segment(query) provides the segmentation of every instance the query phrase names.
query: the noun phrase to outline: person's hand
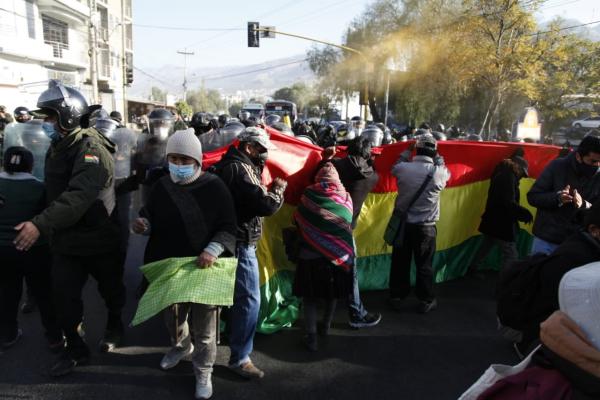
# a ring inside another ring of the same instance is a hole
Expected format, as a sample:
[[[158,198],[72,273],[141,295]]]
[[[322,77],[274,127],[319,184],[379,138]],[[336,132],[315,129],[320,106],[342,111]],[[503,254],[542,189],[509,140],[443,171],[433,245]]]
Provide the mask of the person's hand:
[[[29,221],[18,224],[14,229],[20,231],[13,243],[15,244],[17,250],[22,251],[26,251],[30,249],[35,243],[39,239],[40,233],[38,229],[32,222]]]
[[[283,193],[285,190],[287,186],[287,181],[281,178],[275,178],[272,186],[273,190],[279,193]]]
[[[204,251],[197,257],[196,262],[197,266],[201,269],[210,267],[217,259],[217,258],[205,251]]]
[[[335,146],[332,146],[325,148],[323,152],[323,158],[324,160],[328,160],[334,157],[336,153],[336,148]]]
[[[144,218],[136,218],[133,223],[132,226],[134,233],[138,234],[142,234],[146,232],[149,228],[148,224],[148,220]]]
[[[416,141],[414,141],[410,143],[407,149],[412,152],[415,149],[416,145]]]
[[[533,221],[533,216],[532,214],[527,208],[521,207],[518,219],[522,222],[526,224],[531,224]]]
[[[567,185],[564,189],[558,192],[559,196],[559,200],[561,204],[565,204],[573,202],[573,196],[571,196],[570,191],[570,185]]]
[[[573,202],[575,207],[577,208],[581,208],[583,206],[584,202],[582,197],[576,189],[574,189],[572,195]]]

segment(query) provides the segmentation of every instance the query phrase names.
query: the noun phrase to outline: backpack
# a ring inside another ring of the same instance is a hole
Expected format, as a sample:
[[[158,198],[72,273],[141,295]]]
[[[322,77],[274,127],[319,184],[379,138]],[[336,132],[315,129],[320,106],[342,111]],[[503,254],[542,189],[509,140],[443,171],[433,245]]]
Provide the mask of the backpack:
[[[540,272],[546,263],[554,257],[553,255],[537,254],[512,263],[500,273],[496,291],[497,301],[497,315],[501,323],[505,326],[522,331],[532,320],[532,305],[539,291],[540,285]]]

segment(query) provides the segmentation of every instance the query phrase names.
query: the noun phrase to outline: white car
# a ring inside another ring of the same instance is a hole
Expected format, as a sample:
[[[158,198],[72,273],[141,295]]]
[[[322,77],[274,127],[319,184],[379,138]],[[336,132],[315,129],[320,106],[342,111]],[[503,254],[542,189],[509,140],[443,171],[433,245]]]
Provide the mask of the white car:
[[[590,117],[583,119],[574,121],[572,124],[573,127],[577,129],[582,128],[599,128],[600,126],[600,117]]]

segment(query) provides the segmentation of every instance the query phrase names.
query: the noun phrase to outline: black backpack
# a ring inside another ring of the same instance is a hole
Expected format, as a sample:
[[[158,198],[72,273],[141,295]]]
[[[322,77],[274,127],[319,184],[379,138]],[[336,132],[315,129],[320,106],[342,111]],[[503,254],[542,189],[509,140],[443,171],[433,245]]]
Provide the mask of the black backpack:
[[[532,312],[532,306],[540,288],[540,272],[546,263],[554,257],[554,255],[536,254],[522,260],[512,263],[500,273],[496,291],[497,301],[497,315],[501,323],[505,326],[520,330],[524,329],[531,321],[533,317]]]

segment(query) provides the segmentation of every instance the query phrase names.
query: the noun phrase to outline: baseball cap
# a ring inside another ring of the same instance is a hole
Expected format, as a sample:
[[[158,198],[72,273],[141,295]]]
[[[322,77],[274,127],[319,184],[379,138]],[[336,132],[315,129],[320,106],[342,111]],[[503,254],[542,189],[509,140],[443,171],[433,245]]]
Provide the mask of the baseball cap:
[[[437,142],[435,138],[431,134],[427,133],[428,134],[423,134],[418,136],[416,139],[416,147],[419,148],[427,148],[435,150],[437,150]]]
[[[527,177],[529,176],[528,171],[528,164],[527,160],[520,156],[513,156],[512,159],[515,163],[521,167],[524,173],[525,177]]]
[[[595,348],[600,350],[600,262],[594,262],[572,270],[566,273],[563,277],[559,285],[559,302],[561,311],[565,312],[586,334],[588,338]]]
[[[269,150],[273,150],[277,148],[269,139],[269,135],[263,129],[255,127],[248,127],[238,136],[239,142],[254,142],[260,144],[264,148]]]

